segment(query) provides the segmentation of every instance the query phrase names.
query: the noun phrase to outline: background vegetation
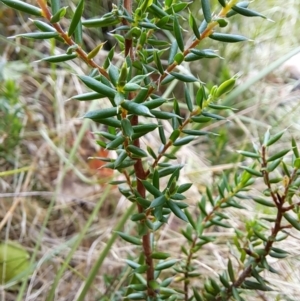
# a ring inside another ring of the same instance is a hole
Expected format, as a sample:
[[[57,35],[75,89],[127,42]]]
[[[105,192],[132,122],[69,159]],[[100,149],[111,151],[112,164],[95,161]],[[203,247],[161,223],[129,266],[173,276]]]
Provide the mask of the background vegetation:
[[[52,282],[72,250],[72,259],[60,277],[56,287],[55,300],[75,300],[77,292],[109,240],[113,232],[129,215],[128,204],[115,187],[106,185],[109,180],[120,178],[108,169],[97,170],[102,165],[96,160],[87,158],[97,156],[112,156],[110,152],[100,149],[95,140],[94,132],[102,130],[95,124],[81,118],[89,109],[107,107],[109,101],[77,102],[69,98],[87,91],[75,75],[88,70],[80,61],[64,63],[63,68],[45,62],[33,63],[48,55],[64,53],[65,49],[58,49],[53,41],[39,43],[18,38],[13,40],[5,37],[32,31],[34,27],[27,15],[16,12],[0,3],[0,12],[0,132],[0,231],[1,241],[16,240],[33,255],[32,260],[36,267],[28,286],[7,284],[1,286],[0,300],[46,300]],[[299,84],[300,60],[272,68],[262,73],[275,62],[300,46],[300,38],[298,34],[300,2],[288,0],[283,4],[280,0],[254,1],[253,7],[275,22],[261,19],[250,20],[237,17],[225,31],[243,34],[254,41],[236,45],[226,44],[216,47],[220,56],[227,59],[215,59],[184,66],[185,70],[197,71],[208,86],[221,83],[235,74],[239,74],[238,85],[246,90],[236,98],[234,91],[225,99],[225,103],[237,109],[226,116],[229,122],[219,121],[203,129],[219,134],[212,138],[196,139],[192,146],[180,148],[179,162],[186,165],[181,176],[182,183],[190,182],[194,184],[187,196],[190,206],[196,206],[206,188],[218,182],[222,174],[237,168],[237,164],[243,160],[236,150],[248,149],[252,142],[257,142],[270,126],[274,132],[289,129],[276,147],[285,149],[292,135],[299,142],[299,89],[292,90]],[[130,270],[124,267],[124,258],[135,259],[136,249],[118,238],[108,252],[86,300],[121,300]],[[255,292],[246,300],[300,300],[299,280],[299,234],[289,237],[288,244],[283,248],[291,254],[279,263],[274,258],[274,267],[281,271],[281,276],[266,275],[267,279],[277,287],[277,291],[268,293]],[[199,258],[206,258],[199,263],[204,272],[204,280],[226,265],[227,251],[226,243],[234,234],[229,231],[222,232],[212,227],[209,234],[218,237],[215,242],[206,246],[199,254]],[[173,218],[161,229],[159,243],[175,258],[180,258],[180,246],[186,244],[186,239],[179,233],[183,223]],[[241,229],[268,214],[265,208],[253,202],[244,204],[246,209],[229,211],[234,228]],[[90,50],[108,37],[106,32],[96,29],[85,34],[84,39]],[[110,9],[99,0],[90,2],[86,17],[99,16]],[[154,149],[158,148],[159,134],[145,137]],[[179,92],[181,88],[173,84],[164,93],[165,98]],[[202,21],[202,13],[196,1],[190,7]],[[122,232],[133,233],[133,223],[128,222]],[[103,48],[96,59],[100,61],[107,56],[107,50]],[[73,10],[77,1],[62,1],[62,5],[69,5]],[[262,183],[257,182],[253,192],[261,190]],[[211,47],[211,41],[206,41],[204,45]],[[115,64],[121,66],[121,58]]]

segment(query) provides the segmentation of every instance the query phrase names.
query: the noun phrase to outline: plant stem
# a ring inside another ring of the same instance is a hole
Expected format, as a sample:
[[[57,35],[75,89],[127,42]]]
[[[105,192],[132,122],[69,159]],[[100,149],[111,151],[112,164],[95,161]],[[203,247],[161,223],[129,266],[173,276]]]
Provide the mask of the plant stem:
[[[149,285],[152,280],[154,280],[154,269],[153,260],[151,256],[152,252],[150,234],[149,229],[146,234],[142,238],[142,242],[145,258],[145,262],[148,266],[147,273],[147,288],[148,296],[152,297],[155,296],[155,292]],[[141,159],[137,159],[137,160],[134,166],[136,176],[137,180],[137,190],[143,199],[146,197],[146,193],[145,188],[142,183],[142,180],[145,180],[147,176],[143,167]],[[131,120],[131,125],[138,125],[138,116],[135,115]],[[140,148],[140,142],[138,138],[134,142],[135,146]],[[137,204],[139,213],[142,213],[144,210],[141,205]],[[146,223],[143,219],[140,223]]]
[[[133,61],[132,40],[132,39],[125,39],[125,58],[128,54]],[[124,7],[130,15],[132,12],[132,0],[124,0]],[[122,22],[125,25],[130,25],[126,19],[123,19]]]

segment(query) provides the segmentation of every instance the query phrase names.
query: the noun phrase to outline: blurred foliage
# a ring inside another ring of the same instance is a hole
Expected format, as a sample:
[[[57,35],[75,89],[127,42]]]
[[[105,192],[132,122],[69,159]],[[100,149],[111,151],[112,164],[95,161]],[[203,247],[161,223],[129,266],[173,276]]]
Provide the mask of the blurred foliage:
[[[19,90],[18,85],[13,79],[8,79],[8,80],[0,82],[0,158],[4,158],[9,161],[13,163],[13,155],[16,147],[19,145],[21,138],[20,134],[22,129],[22,119],[24,113],[22,105],[19,100]]]

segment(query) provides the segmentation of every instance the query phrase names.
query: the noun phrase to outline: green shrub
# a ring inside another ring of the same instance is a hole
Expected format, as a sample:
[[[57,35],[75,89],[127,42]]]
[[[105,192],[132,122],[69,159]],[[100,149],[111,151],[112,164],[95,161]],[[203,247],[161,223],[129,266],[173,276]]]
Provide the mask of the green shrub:
[[[184,166],[176,161],[178,150],[204,135],[210,143],[215,133],[205,131],[203,127],[216,121],[225,120],[232,107],[222,103],[227,94],[235,87],[237,78],[224,69],[223,80],[218,78],[216,84],[205,85],[201,80],[201,74],[193,74],[184,66],[219,57],[218,53],[210,48],[202,49],[201,44],[204,39],[208,45],[214,39],[214,46],[229,43],[247,42],[248,38],[238,34],[224,33],[223,29],[237,15],[242,15],[247,22],[254,22],[249,17],[267,18],[249,7],[249,1],[200,1],[203,14],[200,21],[189,9],[190,3],[170,0],[163,2],[155,0],[124,1],[124,5],[113,6],[111,11],[98,18],[82,20],[85,0],[79,1],[70,21],[65,19],[67,7],[61,7],[59,1],[51,0],[51,7],[43,0],[37,0],[38,6],[33,6],[22,1],[0,0],[5,4],[34,17],[35,32],[18,34],[17,37],[37,40],[54,39],[65,48],[65,53],[43,58],[43,62],[57,63],[63,68],[64,61],[80,59],[89,66],[89,74],[77,76],[92,91],[72,98],[79,101],[108,98],[111,105],[106,108],[87,112],[84,117],[104,126],[105,130],[98,133],[97,143],[103,147],[116,152],[116,159],[99,158],[106,162],[104,167],[116,170],[123,175],[123,179],[111,183],[119,185],[119,191],[133,204],[116,226],[116,231],[108,242],[78,293],[77,301],[84,300],[95,278],[117,235],[137,248],[137,259],[126,259],[127,264],[131,269],[125,286],[120,289],[125,300],[249,300],[255,291],[267,292],[276,290],[275,286],[266,279],[266,273],[280,273],[271,265],[270,258],[283,259],[289,255],[280,242],[289,238],[289,232],[293,229],[300,230],[298,205],[300,160],[296,141],[292,139],[290,148],[282,149],[276,145],[284,132],[270,134],[268,129],[261,143],[253,144],[253,149],[238,151],[239,155],[246,158],[247,165],[241,164],[237,170],[222,174],[219,179],[206,188],[196,208],[190,208],[185,195],[193,183],[180,183],[180,173]],[[212,230],[228,235],[226,265],[208,276],[199,267],[198,260],[206,262],[206,258],[199,259],[198,253],[213,243],[217,239]],[[173,214],[187,225],[181,232],[187,243],[182,246],[179,258],[172,258],[159,239],[160,230],[170,219]],[[110,49],[100,65],[94,59],[102,49],[105,40],[87,54],[82,33],[85,28],[101,28],[115,26],[111,34],[116,39],[116,46]],[[263,218],[238,222],[244,225],[237,227],[234,212],[247,209],[248,202],[254,202],[265,210]],[[226,133],[222,133],[215,143],[213,155],[216,164],[224,153],[226,142]],[[53,300],[58,281],[71,259],[71,252],[60,269],[46,300]],[[157,131],[161,146],[156,150],[146,143],[147,134]],[[136,223],[136,233],[124,233],[121,229],[129,219]],[[259,180],[265,186],[258,191],[251,190]],[[164,93],[170,86],[175,95],[167,98]],[[124,59],[119,67],[114,61],[117,56]],[[169,121],[171,133],[162,125]],[[188,40],[183,28],[190,30]],[[164,34],[164,39],[157,37]],[[285,293],[278,293],[278,298]]]

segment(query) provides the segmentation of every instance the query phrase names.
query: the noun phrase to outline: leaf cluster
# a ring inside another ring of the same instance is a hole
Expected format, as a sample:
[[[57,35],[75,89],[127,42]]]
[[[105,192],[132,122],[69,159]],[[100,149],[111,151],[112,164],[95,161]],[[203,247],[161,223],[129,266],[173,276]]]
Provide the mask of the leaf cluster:
[[[298,196],[300,159],[296,141],[292,140],[292,148],[270,152],[270,147],[280,139],[285,132],[277,133],[272,137],[268,130],[260,147],[255,145],[253,151],[240,150],[239,154],[251,160],[251,164],[243,165],[233,174],[223,174],[219,183],[207,188],[205,193],[197,204],[198,215],[193,214],[185,195],[193,183],[180,184],[180,172],[185,167],[177,162],[177,151],[203,136],[213,139],[214,133],[201,129],[213,121],[226,120],[226,111],[235,109],[222,103],[223,98],[236,86],[237,77],[233,76],[220,84],[208,88],[200,78],[201,74],[191,74],[179,66],[208,59],[221,59],[215,50],[201,48],[201,42],[206,38],[225,43],[236,43],[250,40],[244,36],[222,32],[234,15],[267,18],[249,7],[249,1],[218,1],[218,12],[213,12],[210,0],[200,0],[203,17],[200,23],[189,9],[190,3],[177,1],[138,0],[132,8],[131,1],[124,0],[124,5],[113,6],[111,11],[97,18],[82,19],[86,1],[80,0],[65,29],[61,23],[70,8],[60,6],[59,0],[51,0],[51,9],[44,0],[37,1],[39,7],[17,0],[0,0],[8,6],[36,17],[33,22],[38,31],[18,34],[16,37],[38,40],[51,39],[67,45],[65,53],[44,57],[42,61],[61,64],[66,61],[81,59],[90,67],[89,74],[77,77],[92,91],[72,97],[77,101],[91,101],[106,98],[110,101],[109,107],[87,112],[83,117],[92,120],[101,127],[97,134],[97,142],[101,147],[115,152],[115,158],[98,158],[106,163],[102,167],[117,170],[124,178],[110,184],[118,184],[119,192],[136,205],[137,212],[131,215],[131,220],[137,224],[137,236],[117,230],[117,235],[140,250],[138,259],[126,261],[131,270],[125,300],[246,300],[244,296],[248,290],[268,291],[274,289],[263,276],[263,271],[278,273],[268,262],[268,257],[281,258],[288,256],[287,252],[276,246],[277,242],[283,239],[284,229],[300,229],[298,203],[294,200]],[[229,214],[230,209],[243,210],[247,201],[252,201],[261,206],[271,208],[272,216],[262,221],[246,221],[244,230],[234,230],[235,235],[229,246],[235,253],[235,261],[229,258],[227,267],[217,278],[209,277],[199,286],[192,284],[192,278],[201,279],[202,273],[193,261],[206,244],[215,242],[216,238],[206,233],[213,227],[217,229],[233,229],[233,221]],[[162,250],[156,238],[160,228],[169,221],[171,213],[188,224],[182,234],[187,242],[181,249],[183,260],[172,259],[169,253]],[[115,27],[110,33],[116,42],[101,63],[97,64],[95,58],[102,50],[105,40],[87,53],[83,41],[83,29],[92,28]],[[183,85],[183,99],[177,96],[167,97],[162,92],[164,88],[177,82]],[[263,181],[266,187],[260,196],[252,196],[249,190],[257,179]],[[143,138],[154,131],[159,138],[159,148],[155,149],[150,143],[142,144]],[[191,38],[187,43],[182,25],[187,15]],[[87,282],[77,300],[83,300],[91,282]],[[116,63],[116,55],[124,57],[120,66]],[[159,35],[166,33],[166,39],[158,39]],[[169,122],[171,131],[162,125]],[[181,288],[173,284],[175,277]]]

